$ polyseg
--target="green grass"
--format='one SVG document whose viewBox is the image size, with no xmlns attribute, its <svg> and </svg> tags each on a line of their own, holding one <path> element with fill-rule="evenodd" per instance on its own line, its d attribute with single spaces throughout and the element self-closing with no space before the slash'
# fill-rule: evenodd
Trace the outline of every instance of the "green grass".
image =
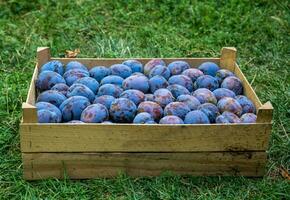
<svg viewBox="0 0 290 200">
<path fill-rule="evenodd" d="M 0 199 L 136 199 L 290 199 L 290 184 L 278 174 L 278 169 L 282 166 L 289 169 L 290 151 L 289 129 L 290 125 L 290 100 L 289 52 L 290 48 L 289 27 L 290 18 L 289 11 L 290 6 L 288 1 L 263 0 L 255 1 L 245 1 L 233 0 L 228 2 L 224 1 L 186 1 L 159 3 L 147 0 L 142 3 L 130 1 L 93 1 L 76 0 L 74 4 L 69 1 L 46 0 L 40 1 L 29 1 L 5 0 L 0 2 Z M 29 182 L 22 180 L 22 167 L 19 142 L 19 123 L 21 116 L 21 104 L 26 96 L 35 61 L 37 46 L 50 46 L 54 56 L 63 56 L 66 49 L 81 48 L 80 57 L 193 57 L 218 56 L 222 46 L 236 46 L 239 54 L 238 61 L 243 71 L 263 102 L 270 100 L 275 108 L 273 129 L 268 154 L 267 175 L 260 179 L 254 179 L 239 177 L 224 178 L 218 177 L 183 177 L 166 174 L 155 178 L 133 178 L 123 175 L 113 179 L 99 179 L 83 181 L 55 180 Z"/>
</svg>

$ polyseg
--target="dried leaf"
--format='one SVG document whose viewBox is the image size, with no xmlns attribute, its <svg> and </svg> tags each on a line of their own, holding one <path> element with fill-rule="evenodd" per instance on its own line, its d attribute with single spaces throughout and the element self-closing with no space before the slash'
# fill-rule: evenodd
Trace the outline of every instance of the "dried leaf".
<svg viewBox="0 0 290 200">
<path fill-rule="evenodd" d="M 288 180 L 290 180 L 290 175 L 288 171 L 289 170 L 287 170 L 283 167 L 281 165 L 280 169 L 280 173 L 282 177 Z"/>
<path fill-rule="evenodd" d="M 66 50 L 66 57 L 69 58 L 76 58 L 79 53 L 80 53 L 80 49 L 76 49 L 72 51 L 70 50 Z"/>
</svg>

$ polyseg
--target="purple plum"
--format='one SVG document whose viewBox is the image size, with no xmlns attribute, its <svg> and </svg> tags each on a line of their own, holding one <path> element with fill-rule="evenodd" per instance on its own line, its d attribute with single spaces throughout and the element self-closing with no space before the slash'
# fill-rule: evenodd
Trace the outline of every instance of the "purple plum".
<svg viewBox="0 0 290 200">
<path fill-rule="evenodd" d="M 169 85 L 167 88 L 172 94 L 176 100 L 179 97 L 177 96 L 183 95 L 191 94 L 190 93 L 186 88 L 182 86 L 177 84 L 172 84 L 174 85 Z"/>
<path fill-rule="evenodd" d="M 36 88 L 40 91 L 50 90 L 53 86 L 59 83 L 66 83 L 65 79 L 60 75 L 58 73 L 51 71 L 44 71 L 39 74 L 37 79 L 36 82 Z"/>
<path fill-rule="evenodd" d="M 164 107 L 168 104 L 174 101 L 175 100 L 172 94 L 168 89 L 162 88 L 157 90 L 154 93 L 154 101 L 157 103 L 162 107 Z"/>
<path fill-rule="evenodd" d="M 110 68 L 103 66 L 96 66 L 92 68 L 92 70 L 91 68 L 89 72 L 91 77 L 95 79 L 100 83 L 103 78 L 109 75 L 111 75 L 111 71 Z"/>
<path fill-rule="evenodd" d="M 221 114 L 223 115 L 218 116 L 216 119 L 216 123 L 241 123 L 241 121 L 239 117 L 233 113 L 231 112 L 226 111 Z M 221 117 L 222 116 L 224 117 Z"/>
<path fill-rule="evenodd" d="M 256 113 L 256 109 L 255 106 L 251 100 L 245 96 L 241 95 L 237 95 L 235 99 L 237 100 L 242 107 L 242 114 L 247 113 L 254 113 L 254 114 Z"/>
<path fill-rule="evenodd" d="M 186 104 L 190 109 L 191 110 L 196 110 L 198 106 L 200 106 L 201 105 L 199 101 L 196 97 L 189 95 L 181 95 L 179 96 L 178 96 L 177 100 L 178 102 L 182 102 Z"/>
<path fill-rule="evenodd" d="M 64 73 L 64 68 L 63 64 L 59 61 L 55 60 L 50 61 L 48 62 L 43 65 L 42 66 L 40 70 L 40 73 L 44 71 L 52 71 L 57 73 L 61 75 L 61 77 Z"/>
<path fill-rule="evenodd" d="M 92 102 L 93 102 L 95 98 L 95 94 L 86 86 L 82 84 L 76 83 L 71 86 L 70 87 L 67 93 L 67 97 L 78 96 L 83 96 L 89 99 L 91 103 Z"/>
<path fill-rule="evenodd" d="M 120 98 L 126 98 L 134 102 L 134 104 L 138 106 L 139 104 L 145 100 L 145 96 L 144 93 L 138 90 L 132 89 L 128 89 L 130 90 L 127 90 L 121 93 Z"/>
<path fill-rule="evenodd" d="M 37 109 L 37 111 L 44 110 L 48 110 L 55 113 L 57 116 L 57 123 L 60 123 L 62 120 L 62 115 L 60 110 L 59 109 L 59 108 L 52 104 L 47 102 L 39 102 L 35 104 L 35 106 Z"/>
<path fill-rule="evenodd" d="M 51 88 L 51 90 L 55 90 L 61 93 L 66 96 L 67 94 L 67 92 L 69 88 L 69 86 L 68 86 L 64 83 L 59 83 L 55 85 Z"/>
<path fill-rule="evenodd" d="M 196 89 L 201 88 L 206 88 L 210 90 L 210 91 L 214 91 L 215 89 L 219 88 L 219 83 L 217 79 L 216 78 L 209 75 L 203 75 L 199 77 L 198 77 L 195 83 L 194 82 L 194 86 Z"/>
<path fill-rule="evenodd" d="M 224 79 L 229 76 L 235 76 L 234 73 L 226 69 L 221 69 L 216 72 L 216 76 L 215 76 L 219 82 L 221 84 Z"/>
<path fill-rule="evenodd" d="M 105 84 L 100 87 L 98 92 L 98 96 L 106 95 L 110 95 L 116 98 L 118 98 L 123 91 L 123 89 L 117 85 L 111 84 Z"/>
<path fill-rule="evenodd" d="M 63 76 L 65 80 L 67 85 L 70 86 L 74 83 L 79 79 L 83 78 L 84 77 L 88 77 L 89 75 L 90 74 L 86 71 L 79 69 L 71 69 L 73 70 L 66 71 Z"/>
<path fill-rule="evenodd" d="M 184 87 L 190 92 L 194 91 L 193 90 L 193 84 L 192 80 L 188 76 L 182 75 L 174 75 L 169 78 L 168 83 L 171 85 L 176 84 L 180 85 Z"/>
<path fill-rule="evenodd" d="M 65 96 L 61 93 L 55 90 L 49 90 L 42 92 L 37 98 L 37 102 L 47 102 L 52 104 L 58 107 L 62 104 L 62 102 L 66 100 L 67 99 L 66 96 Z"/>
<path fill-rule="evenodd" d="M 89 88 L 94 94 L 96 94 L 99 88 L 99 84 L 94 78 L 88 77 L 83 77 L 83 78 L 76 80 L 75 83 L 82 84 Z"/>
<path fill-rule="evenodd" d="M 151 78 L 157 75 L 163 76 L 166 80 L 167 79 L 170 77 L 170 74 L 171 76 L 169 68 L 165 66 L 161 65 L 158 65 L 154 67 L 149 73 L 149 78 Z"/>
<path fill-rule="evenodd" d="M 142 63 L 136 60 L 127 60 L 122 63 L 123 64 L 131 68 L 132 72 L 133 73 L 137 72 L 141 72 L 142 74 L 143 70 L 143 66 Z"/>
<path fill-rule="evenodd" d="M 154 121 L 154 118 L 151 116 L 152 115 L 146 112 L 141 112 L 143 113 L 138 113 L 135 117 L 133 121 L 134 124 L 144 124 L 149 121 Z"/>
<path fill-rule="evenodd" d="M 236 99 L 229 97 L 225 97 L 221 99 L 218 102 L 217 106 L 219 109 L 221 113 L 225 111 L 228 111 L 233 113 L 237 115 L 237 116 L 241 116 L 242 112 L 242 108 L 238 101 Z"/>
<path fill-rule="evenodd" d="M 241 119 L 241 123 L 255 123 L 257 118 L 257 116 L 255 114 L 251 113 L 246 113 L 242 115 L 240 119 Z"/>
<path fill-rule="evenodd" d="M 200 70 L 206 75 L 210 75 L 214 77 L 216 74 L 218 70 L 220 70 L 219 66 L 216 64 L 212 62 L 205 62 L 201 64 L 198 68 Z"/>
<path fill-rule="evenodd" d="M 125 98 L 118 98 L 113 101 L 110 108 L 110 115 L 114 122 L 123 123 L 131 123 L 133 120 L 134 119 L 137 108 L 133 101 L 130 100 Z"/>
<path fill-rule="evenodd" d="M 149 81 L 147 77 L 142 75 L 133 75 L 127 78 L 123 81 L 123 85 L 124 90 L 133 89 L 139 90 L 145 93 L 149 90 Z"/>
<path fill-rule="evenodd" d="M 185 75 L 189 77 L 190 79 L 191 77 L 192 82 L 195 82 L 197 78 L 203 75 L 204 75 L 203 72 L 198 69 L 194 68 L 189 68 L 191 69 L 188 69 L 182 72 L 182 75 Z"/>
<path fill-rule="evenodd" d="M 195 90 L 192 95 L 197 98 L 200 102 L 201 104 L 205 103 L 209 103 L 216 104 L 217 102 L 217 98 L 216 100 L 214 93 L 209 90 L 205 88 L 201 88 L 196 90 Z"/>
<path fill-rule="evenodd" d="M 158 65 L 161 65 L 166 66 L 166 63 L 161 59 L 153 59 L 151 60 L 145 64 L 144 69 L 144 73 L 145 75 L 149 75 L 150 71 L 155 67 Z"/>
<path fill-rule="evenodd" d="M 217 100 L 218 101 L 224 97 L 228 97 L 235 98 L 235 96 L 236 96 L 234 92 L 228 89 L 224 88 L 219 88 L 213 91 L 213 92 Z"/>
<path fill-rule="evenodd" d="M 205 113 L 210 121 L 211 123 L 215 123 L 215 121 L 216 117 L 220 114 L 219 111 L 219 110 L 216 105 L 215 105 L 211 103 L 205 103 L 201 105 L 198 107 L 198 111 L 199 110 Z"/>
<path fill-rule="evenodd" d="M 56 113 L 45 109 L 44 109 L 37 111 L 38 121 L 40 123 L 58 123 L 58 117 Z"/>
<path fill-rule="evenodd" d="M 243 87 L 242 83 L 240 79 L 234 76 L 229 76 L 223 80 L 221 84 L 221 88 L 226 88 L 233 91 L 237 95 L 241 95 L 243 92 Z"/>
<path fill-rule="evenodd" d="M 70 70 L 76 69 L 85 70 L 83 71 L 88 71 L 87 67 L 81 63 L 77 61 L 70 61 L 70 62 L 66 64 L 66 68 L 65 70 L 66 72 Z"/>
<path fill-rule="evenodd" d="M 110 69 L 111 69 L 111 73 L 112 75 L 116 75 L 121 77 L 125 79 L 125 78 L 129 77 L 132 73 L 132 72 L 131 68 L 126 65 L 122 64 L 115 64 L 111 66 Z"/>
<path fill-rule="evenodd" d="M 168 68 L 169 68 L 172 75 L 178 75 L 182 73 L 184 71 L 190 68 L 190 66 L 187 62 L 183 61 L 173 61 L 175 62 L 171 62 L 168 66 Z"/>
<path fill-rule="evenodd" d="M 159 122 L 159 124 L 184 124 L 183 120 L 177 116 L 171 115 L 170 115 L 163 117 Z"/>
<path fill-rule="evenodd" d="M 150 114 L 151 114 L 151 116 L 155 119 L 153 120 L 157 120 L 157 121 L 161 118 L 163 114 L 163 110 L 161 106 L 155 102 L 149 101 L 143 101 L 145 102 L 141 102 L 138 107 L 138 113 L 146 112 Z"/>
<path fill-rule="evenodd" d="M 109 116 L 109 113 L 107 109 L 104 105 L 97 103 L 98 104 L 94 104 L 90 105 L 83 110 L 81 116 L 80 120 L 86 123 L 100 123 L 106 120 L 108 120 Z"/>
<path fill-rule="evenodd" d="M 101 85 L 108 84 L 114 84 L 119 86 L 122 87 L 122 84 L 124 80 L 122 77 L 115 75 L 111 75 L 104 77 L 101 81 Z"/>
<path fill-rule="evenodd" d="M 98 103 L 103 105 L 109 110 L 112 103 L 115 99 L 116 98 L 110 95 L 103 95 L 101 96 L 97 96 L 94 101 L 93 103 L 96 104 Z"/>
<path fill-rule="evenodd" d="M 167 86 L 169 85 L 167 81 L 163 76 L 157 75 L 149 79 L 149 82 L 150 90 L 153 94 L 157 89 L 169 87 Z"/>
<path fill-rule="evenodd" d="M 184 118 L 189 111 L 190 113 L 190 109 L 185 103 L 181 102 L 171 102 L 173 103 L 169 103 L 164 109 L 164 116 L 171 115 L 177 116 L 181 118 L 181 119 L 185 119 Z"/>
<path fill-rule="evenodd" d="M 199 110 L 195 110 L 190 112 L 185 116 L 184 123 L 187 124 L 210 124 L 210 120 L 209 120 L 207 115 L 203 112 Z"/>
</svg>

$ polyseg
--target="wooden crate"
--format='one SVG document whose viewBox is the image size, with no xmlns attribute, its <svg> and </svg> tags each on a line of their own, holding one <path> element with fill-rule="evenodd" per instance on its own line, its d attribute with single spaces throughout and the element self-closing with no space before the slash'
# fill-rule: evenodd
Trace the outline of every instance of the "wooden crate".
<svg viewBox="0 0 290 200">
<path fill-rule="evenodd" d="M 272 125 L 272 115 L 273 109 L 270 102 L 262 104 L 236 62 L 236 49 L 228 47 L 222 49 L 220 58 L 163 58 L 167 64 L 176 60 L 183 60 L 188 62 L 193 68 L 208 60 L 219 64 L 221 68 L 228 69 L 235 73 L 243 82 L 245 94 L 253 101 L 257 109 L 257 122 L 253 124 L 220 124 L 198 125 L 168 125 L 148 124 L 144 125 L 124 124 L 37 124 L 37 114 L 35 106 L 36 93 L 35 84 L 39 68 L 46 62 L 50 60 L 58 60 L 65 64 L 72 60 L 78 60 L 90 68 L 96 65 L 108 66 L 121 62 L 126 59 L 66 58 L 51 58 L 49 48 L 43 47 L 37 49 L 37 64 L 35 68 L 26 101 L 23 105 L 23 119 L 20 125 L 21 150 L 23 161 L 24 178 L 28 180 L 51 178 L 63 178 L 67 176 L 72 179 L 82 179 L 100 177 L 111 177 L 123 172 L 133 176 L 155 176 L 165 171 L 170 171 L 174 173 L 200 176 L 207 175 L 213 175 L 229 176 L 238 175 L 256 177 L 263 176 L 266 159 L 266 152 Z M 136 58 L 144 64 L 152 58 Z"/>
</svg>

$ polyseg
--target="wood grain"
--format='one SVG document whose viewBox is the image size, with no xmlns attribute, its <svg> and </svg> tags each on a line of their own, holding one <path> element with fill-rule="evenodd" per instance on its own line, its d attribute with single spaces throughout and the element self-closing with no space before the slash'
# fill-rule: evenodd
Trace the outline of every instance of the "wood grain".
<svg viewBox="0 0 290 200">
<path fill-rule="evenodd" d="M 40 68 L 43 64 L 44 64 L 49 61 L 51 56 L 50 55 L 50 48 L 48 47 L 38 47 L 37 50 L 37 66 L 39 70 Z"/>
<path fill-rule="evenodd" d="M 257 118 L 257 122 L 260 123 L 270 123 L 272 122 L 273 114 L 273 107 L 271 103 L 271 102 L 267 101 L 269 102 L 267 102 L 258 109 Z"/>
<path fill-rule="evenodd" d="M 21 147 L 22 152 L 183 152 L 206 151 L 248 151 L 265 150 L 267 147 L 271 128 L 271 124 L 222 124 L 200 125 L 156 125 L 116 124 L 109 125 L 105 124 L 33 124 L 25 123 L 20 125 Z"/>
<path fill-rule="evenodd" d="M 232 47 L 223 47 L 221 51 L 220 66 L 221 68 L 231 70 L 229 71 L 233 71 L 235 67 L 237 52 L 236 48 Z"/>
<path fill-rule="evenodd" d="M 74 179 L 84 179 L 100 177 L 111 177 L 116 176 L 121 172 L 125 173 L 131 176 L 157 176 L 166 171 L 182 175 L 207 176 L 237 176 L 237 175 L 258 177 L 256 176 L 263 176 L 266 159 L 266 152 L 214 152 L 210 153 L 206 152 L 198 153 L 22 153 L 23 160 L 24 176 L 25 180 L 33 180 L 51 178 L 64 178 L 64 176 Z"/>
</svg>

